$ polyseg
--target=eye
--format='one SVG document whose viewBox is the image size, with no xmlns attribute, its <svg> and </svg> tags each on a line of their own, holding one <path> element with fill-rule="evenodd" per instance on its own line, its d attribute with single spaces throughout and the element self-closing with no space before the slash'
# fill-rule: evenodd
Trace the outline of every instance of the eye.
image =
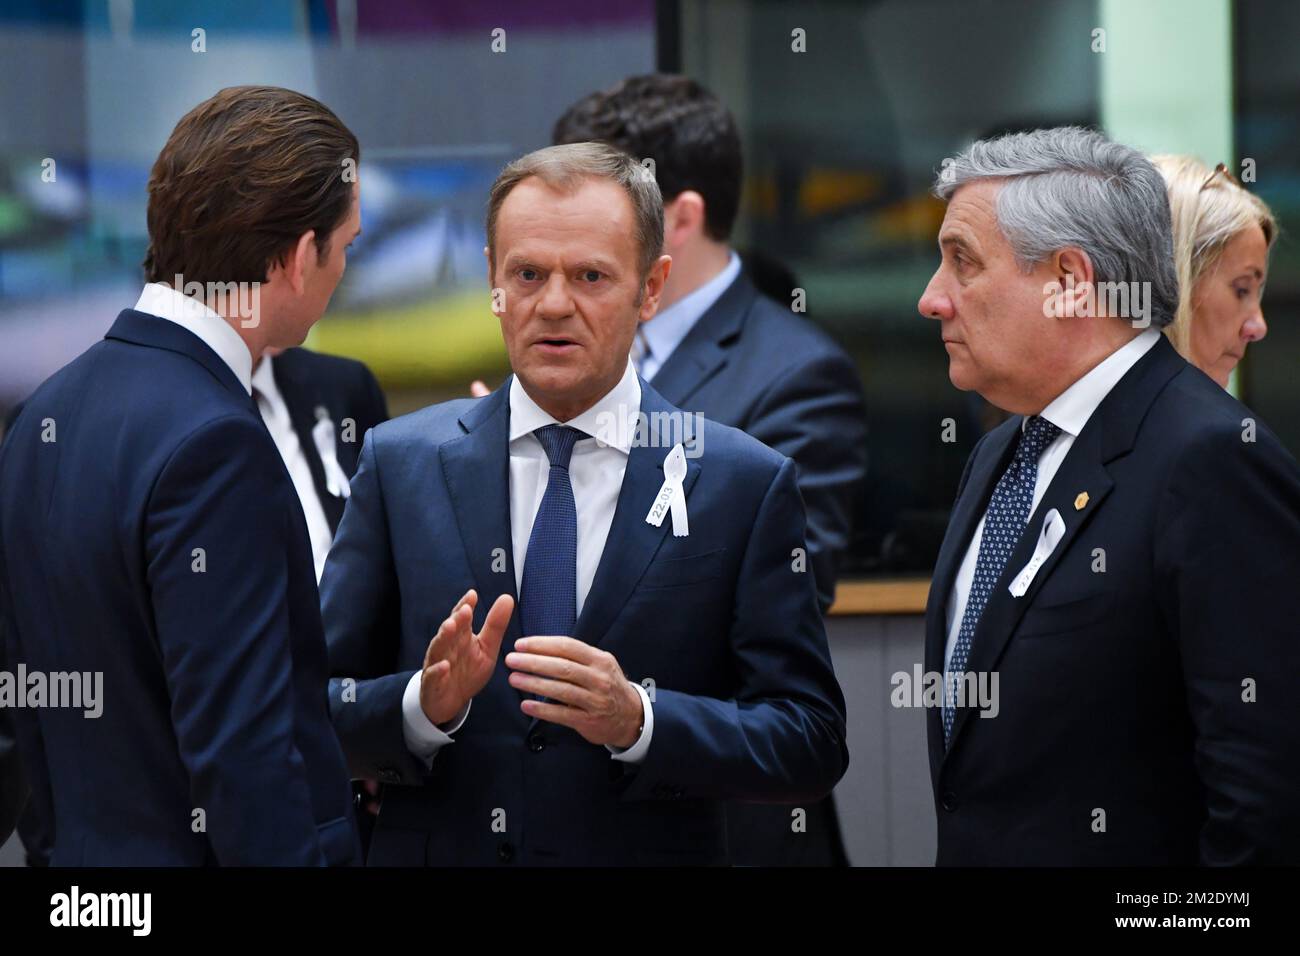
<svg viewBox="0 0 1300 956">
<path fill-rule="evenodd" d="M 584 281 L 591 283 L 599 281 L 603 274 L 597 270 L 593 269 L 583 270 L 581 274 Z"/>
<path fill-rule="evenodd" d="M 538 274 L 536 270 L 529 267 L 522 267 L 517 272 L 518 277 L 525 281 L 534 281 L 537 277 Z"/>
</svg>

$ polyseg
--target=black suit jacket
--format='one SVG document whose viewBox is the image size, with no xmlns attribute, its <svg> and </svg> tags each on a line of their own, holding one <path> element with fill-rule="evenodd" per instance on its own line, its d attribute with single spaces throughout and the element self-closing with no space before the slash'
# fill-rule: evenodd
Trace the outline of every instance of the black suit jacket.
<svg viewBox="0 0 1300 956">
<path fill-rule="evenodd" d="M 988 719 L 960 708 L 946 754 L 939 708 L 927 714 L 930 759 L 938 819 L 939 865 L 1142 865 L 1300 862 L 1300 696 L 1295 693 L 1300 647 L 1292 605 L 1300 570 L 1300 467 L 1252 413 L 1189 364 L 1162 337 L 1106 397 L 1083 429 L 1047 489 L 982 614 L 970 651 L 968 671 L 998 672 L 998 715 Z M 927 613 L 926 671 L 942 673 L 948 596 L 971 535 L 1018 442 L 1019 415 L 983 437 L 970 457 L 934 575 Z M 1046 514 L 1055 507 L 1067 529 L 1022 598 L 1011 597 L 1007 586 L 1032 554 Z"/>
<path fill-rule="evenodd" d="M 385 396 L 371 371 L 359 361 L 310 351 L 304 348 L 291 348 L 272 359 L 272 368 L 276 383 L 283 397 L 312 474 L 314 483 L 332 533 L 336 533 L 346 502 L 344 498 L 329 494 L 323 465 L 313 437 L 313 429 L 322 414 L 332 420 L 337 460 L 349 478 L 355 473 L 364 436 L 369 429 L 389 419 Z"/>
<path fill-rule="evenodd" d="M 742 430 L 796 462 L 799 489 L 806 508 L 809 567 L 814 573 L 820 605 L 824 612 L 834 600 L 837 561 L 849 543 L 855 499 L 866 473 L 866 419 L 860 382 L 851 358 L 822 331 L 756 290 L 751 280 L 742 273 L 693 327 L 650 381 L 658 392 L 673 405 Z"/>
</svg>

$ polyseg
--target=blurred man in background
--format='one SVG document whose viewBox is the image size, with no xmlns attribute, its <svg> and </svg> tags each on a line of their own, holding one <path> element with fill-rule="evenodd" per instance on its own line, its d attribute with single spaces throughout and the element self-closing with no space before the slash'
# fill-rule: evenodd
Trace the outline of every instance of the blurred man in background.
<svg viewBox="0 0 1300 956">
<path fill-rule="evenodd" d="M 555 123 L 553 142 L 607 141 L 642 162 L 650 160 L 665 201 L 665 250 L 674 261 L 658 311 L 639 327 L 632 354 L 640 374 L 671 403 L 746 432 L 795 461 L 807 516 L 807 550 L 823 613 L 834 601 L 837 562 L 849 543 L 856 498 L 865 477 L 867 458 L 865 409 L 855 364 L 829 337 L 790 308 L 759 293 L 729 243 L 740 205 L 743 171 L 740 137 L 732 114 L 718 98 L 688 77 L 659 74 L 632 77 L 577 102 Z M 833 804 L 829 800 L 807 808 L 806 832 L 793 832 L 788 807 L 734 805 L 729 810 L 732 858 L 741 865 L 843 865 L 846 861 Z"/>
<path fill-rule="evenodd" d="M 357 838 L 344 759 L 330 725 L 324 692 L 327 668 L 310 540 L 297 497 L 251 395 L 252 365 L 268 349 L 298 346 L 325 309 L 346 265 L 346 247 L 360 231 L 357 140 L 329 109 L 310 97 L 272 86 L 225 88 L 181 119 L 155 162 L 149 181 L 147 283 L 134 309 L 123 310 L 103 340 L 49 379 L 27 400 L 0 452 L 0 597 L 9 666 L 44 676 L 70 674 L 103 689 L 94 707 L 40 706 L 13 710 L 37 813 L 52 835 L 54 865 L 347 864 L 357 859 Z"/>
</svg>

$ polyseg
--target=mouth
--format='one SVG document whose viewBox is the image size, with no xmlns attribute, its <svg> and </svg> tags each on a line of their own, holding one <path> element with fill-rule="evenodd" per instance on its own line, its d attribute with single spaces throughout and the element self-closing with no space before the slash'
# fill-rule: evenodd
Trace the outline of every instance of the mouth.
<svg viewBox="0 0 1300 956">
<path fill-rule="evenodd" d="M 541 350 L 545 353 L 555 355 L 561 355 L 580 348 L 580 344 L 571 339 L 560 337 L 549 337 L 536 340 L 532 346 Z"/>
</svg>

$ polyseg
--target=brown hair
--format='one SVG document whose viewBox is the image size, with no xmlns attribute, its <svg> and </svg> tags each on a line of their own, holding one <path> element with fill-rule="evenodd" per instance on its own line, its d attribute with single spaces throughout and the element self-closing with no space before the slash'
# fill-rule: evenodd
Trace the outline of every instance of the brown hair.
<svg viewBox="0 0 1300 956">
<path fill-rule="evenodd" d="M 330 234 L 348 216 L 360 150 L 357 139 L 329 108 L 309 96 L 274 86 L 227 87 L 194 108 L 179 121 L 153 165 L 148 185 L 148 251 L 143 263 L 146 281 L 171 283 L 178 273 L 188 283 L 265 281 L 271 264 L 282 260 L 302 234 L 314 229 L 318 255 L 327 254 Z"/>
<path fill-rule="evenodd" d="M 539 149 L 516 160 L 505 167 L 491 188 L 486 224 L 487 240 L 491 263 L 495 271 L 495 231 L 500 208 L 507 195 L 524 179 L 535 176 L 554 189 L 573 190 L 585 180 L 593 178 L 613 181 L 623 188 L 632 203 L 636 225 L 640 275 L 643 281 L 662 252 L 664 237 L 664 218 L 662 197 L 653 173 L 635 159 L 615 147 L 599 142 L 583 142 Z"/>
</svg>

